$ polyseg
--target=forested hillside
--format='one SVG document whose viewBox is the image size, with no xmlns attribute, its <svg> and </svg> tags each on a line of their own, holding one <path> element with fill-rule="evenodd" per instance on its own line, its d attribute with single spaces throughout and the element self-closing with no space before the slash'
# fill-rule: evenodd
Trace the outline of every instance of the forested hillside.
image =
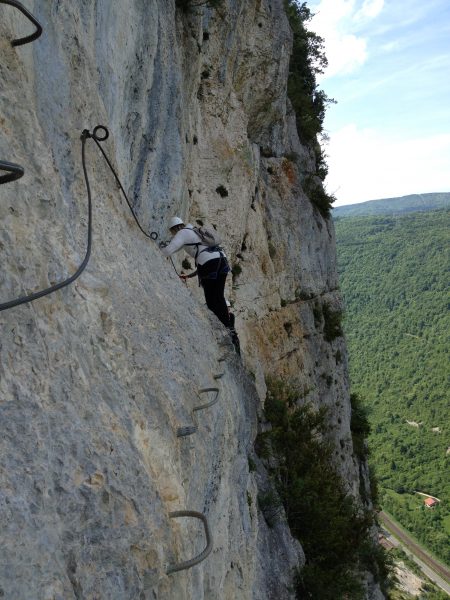
<svg viewBox="0 0 450 600">
<path fill-rule="evenodd" d="M 445 209 L 402 216 L 352 217 L 337 219 L 336 224 L 340 279 L 346 305 L 345 329 L 349 344 L 352 391 L 360 395 L 368 411 L 372 430 L 369 440 L 372 464 L 379 480 L 381 504 L 443 560 L 450 565 L 450 464 L 449 363 L 450 301 L 448 284 L 450 267 L 449 252 L 450 211 Z M 423 499 L 413 491 L 425 492 L 441 499 L 440 504 L 434 509 L 424 508 Z"/>
<path fill-rule="evenodd" d="M 335 218 L 353 216 L 363 216 L 390 215 L 401 214 L 419 211 L 427 211 L 450 207 L 450 193 L 428 193 L 426 194 L 416 194 L 399 197 L 376 200 L 338 207 L 334 209 L 333 214 Z"/>
</svg>

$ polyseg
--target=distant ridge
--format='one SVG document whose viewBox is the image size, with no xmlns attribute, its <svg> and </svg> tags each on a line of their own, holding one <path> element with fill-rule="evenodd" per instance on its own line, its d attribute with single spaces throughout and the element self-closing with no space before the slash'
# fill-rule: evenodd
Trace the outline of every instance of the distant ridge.
<svg viewBox="0 0 450 600">
<path fill-rule="evenodd" d="M 450 192 L 438 193 L 416 194 L 400 197 L 375 200 L 368 201 L 357 204 L 341 206 L 333 209 L 333 217 L 365 216 L 370 215 L 395 215 L 418 211 L 426 211 L 450 207 Z"/>
</svg>

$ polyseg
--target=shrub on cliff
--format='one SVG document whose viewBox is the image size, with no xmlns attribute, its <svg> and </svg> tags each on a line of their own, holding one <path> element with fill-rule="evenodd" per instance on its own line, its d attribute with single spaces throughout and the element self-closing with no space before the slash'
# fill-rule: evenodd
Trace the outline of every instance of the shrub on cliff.
<svg viewBox="0 0 450 600">
<path fill-rule="evenodd" d="M 316 75 L 323 72 L 328 63 L 324 52 L 323 39 L 313 32 L 307 29 L 306 24 L 313 16 L 305 1 L 300 4 L 295 0 L 285 0 L 285 8 L 293 34 L 293 45 L 289 68 L 288 95 L 293 105 L 297 118 L 297 126 L 300 139 L 306 144 L 315 144 L 317 135 L 321 133 L 327 103 L 332 101 L 326 95 L 324 91 L 318 89 Z"/>
<path fill-rule="evenodd" d="M 293 34 L 293 46 L 289 66 L 288 95 L 296 115 L 297 131 L 301 141 L 312 149 L 315 155 L 316 165 L 315 175 L 324 181 L 328 170 L 325 159 L 325 155 L 318 142 L 318 137 L 327 138 L 322 133 L 327 104 L 336 102 L 327 96 L 324 91 L 317 87 L 316 75 L 323 72 L 328 63 L 324 51 L 323 39 L 313 32 L 307 29 L 306 24 L 312 18 L 312 14 L 305 2 L 300 3 L 296 0 L 285 0 L 285 8 Z M 312 190 L 305 190 L 313 204 L 317 205 L 321 213 L 325 217 L 329 216 L 331 205 L 334 200 L 333 196 L 328 195 L 322 187 L 318 191 L 317 186 Z"/>
<path fill-rule="evenodd" d="M 333 309 L 331 306 L 326 303 L 324 303 L 322 307 L 322 311 L 324 320 L 324 337 L 327 342 L 331 342 L 335 339 L 343 335 L 342 324 L 342 311 Z"/>
<path fill-rule="evenodd" d="M 368 437 L 371 430 L 367 415 L 367 410 L 363 405 L 360 396 L 355 393 L 350 394 L 351 408 L 351 431 L 354 451 L 360 460 L 366 460 L 368 453 L 366 438 Z"/>
<path fill-rule="evenodd" d="M 316 598 L 322 600 L 335 600 L 339 598 L 358 600 L 365 598 L 360 571 L 368 567 L 378 578 L 383 579 L 385 572 L 383 558 L 371 543 L 370 528 L 373 523 L 372 513 L 363 511 L 346 492 L 344 483 L 333 465 L 333 447 L 326 439 L 326 410 L 314 411 L 310 406 L 296 406 L 296 400 L 303 395 L 281 380 L 267 379 L 268 393 L 265 406 L 265 414 L 273 429 L 259 436 L 258 443 L 260 454 L 265 455 L 276 483 L 279 496 L 283 504 L 292 533 L 301 543 L 306 555 L 306 566 L 297 574 L 296 585 L 298 598 Z"/>
</svg>

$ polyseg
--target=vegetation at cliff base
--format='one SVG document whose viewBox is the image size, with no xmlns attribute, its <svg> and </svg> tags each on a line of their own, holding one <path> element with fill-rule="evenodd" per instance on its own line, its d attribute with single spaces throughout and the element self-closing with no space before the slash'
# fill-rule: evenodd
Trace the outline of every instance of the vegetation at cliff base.
<svg viewBox="0 0 450 600">
<path fill-rule="evenodd" d="M 449 249 L 450 209 L 427 211 L 398 216 L 343 217 L 336 221 L 340 281 L 346 308 L 344 327 L 348 340 L 352 390 L 363 398 L 371 427 L 369 438 L 371 466 L 375 469 L 379 483 L 380 503 L 410 532 L 444 562 L 450 565 L 450 482 L 449 359 L 450 347 L 449 276 L 450 268 Z M 441 501 L 434 509 L 424 506 L 424 498 L 415 492 L 420 492 L 438 497 Z"/>
<path fill-rule="evenodd" d="M 404 590 L 404 586 L 397 585 L 399 582 L 397 577 L 394 577 L 391 588 L 389 589 L 388 600 L 448 600 L 448 594 L 442 590 L 429 579 L 426 577 L 421 569 L 415 561 L 399 547 L 390 550 L 389 554 L 402 571 L 406 570 L 415 575 L 422 581 L 421 589 L 418 595 L 412 595 Z"/>
<path fill-rule="evenodd" d="M 324 70 L 327 65 L 327 61 L 324 51 L 324 43 L 322 38 L 307 28 L 307 23 L 312 18 L 312 14 L 305 2 L 301 3 L 295 0 L 285 0 L 285 8 L 293 34 L 293 47 L 289 65 L 288 96 L 295 111 L 298 135 L 303 144 L 310 147 L 315 156 L 316 170 L 305 178 L 304 185 L 305 191 L 313 204 L 315 204 L 324 217 L 329 216 L 332 203 L 335 199 L 326 193 L 322 184 L 328 172 L 324 153 L 319 142 L 319 137 L 323 135 L 323 124 L 327 105 L 335 101 L 327 97 L 324 91 L 318 88 L 316 76 Z"/>
<path fill-rule="evenodd" d="M 310 406 L 298 405 L 299 392 L 281 380 L 267 379 L 268 393 L 265 405 L 265 415 L 273 429 L 258 436 L 257 447 L 259 455 L 267 459 L 267 466 L 273 477 L 279 497 L 271 500 L 265 497 L 261 508 L 266 516 L 269 508 L 269 524 L 273 524 L 280 503 L 284 506 L 291 532 L 301 543 L 306 555 L 306 566 L 297 574 L 296 589 L 299 598 L 313 598 L 317 600 L 335 600 L 339 598 L 358 600 L 365 597 L 361 581 L 360 569 L 370 569 L 381 584 L 387 579 L 388 571 L 382 548 L 374 545 L 370 538 L 369 530 L 373 522 L 372 513 L 355 504 L 353 499 L 346 491 L 345 484 L 334 467 L 332 459 L 333 447 L 327 440 L 326 410 L 314 411 Z M 355 420 L 360 424 L 365 420 L 360 414 Z"/>
</svg>

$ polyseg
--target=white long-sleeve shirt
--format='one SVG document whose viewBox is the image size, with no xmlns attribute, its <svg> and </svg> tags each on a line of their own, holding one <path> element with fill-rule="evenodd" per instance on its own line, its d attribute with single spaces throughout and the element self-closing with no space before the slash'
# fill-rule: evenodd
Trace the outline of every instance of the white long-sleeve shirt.
<svg viewBox="0 0 450 600">
<path fill-rule="evenodd" d="M 188 225 L 187 227 L 177 232 L 170 243 L 166 247 L 162 249 L 162 253 L 167 257 L 173 254 L 183 248 L 194 260 L 197 254 L 196 265 L 202 265 L 210 260 L 221 257 L 221 253 L 217 251 L 211 252 L 201 252 L 209 247 L 203 244 L 202 245 L 200 238 L 193 230 L 192 226 Z M 188 244 L 196 244 L 194 245 L 186 245 Z"/>
</svg>

